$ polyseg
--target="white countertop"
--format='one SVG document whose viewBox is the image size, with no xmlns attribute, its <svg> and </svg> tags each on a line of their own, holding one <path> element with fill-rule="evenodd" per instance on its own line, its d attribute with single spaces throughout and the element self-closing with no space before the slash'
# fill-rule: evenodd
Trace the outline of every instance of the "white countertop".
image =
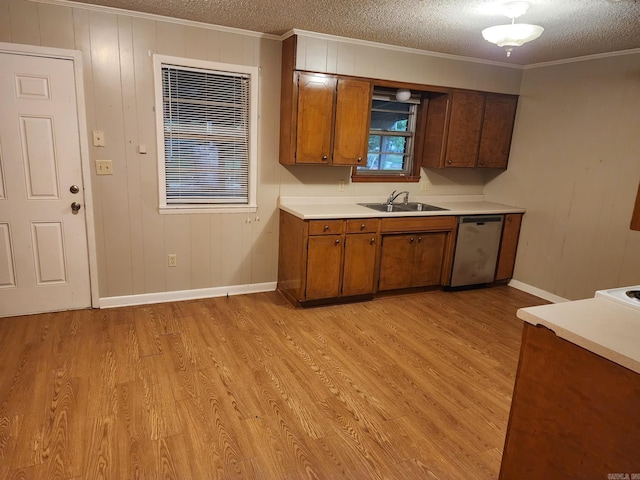
<svg viewBox="0 0 640 480">
<path fill-rule="evenodd" d="M 525 209 L 517 207 L 484 201 L 484 195 L 450 196 L 417 196 L 409 198 L 411 202 L 419 202 L 448 209 L 443 211 L 381 212 L 358 204 L 359 203 L 384 203 L 385 199 L 380 197 L 279 197 L 279 208 L 301 219 L 356 218 L 378 218 L 424 216 L 470 215 L 486 214 L 524 213 Z"/>
<path fill-rule="evenodd" d="M 598 297 L 589 299 L 518 309 L 517 317 L 533 325 L 542 325 L 554 331 L 556 335 L 590 351 L 640 374 L 640 308 L 625 305 L 607 298 Z"/>
</svg>

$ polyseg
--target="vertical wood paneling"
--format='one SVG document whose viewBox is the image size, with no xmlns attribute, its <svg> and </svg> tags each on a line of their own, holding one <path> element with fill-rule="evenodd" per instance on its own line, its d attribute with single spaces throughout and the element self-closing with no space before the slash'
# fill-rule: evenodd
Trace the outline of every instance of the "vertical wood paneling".
<svg viewBox="0 0 640 480">
<path fill-rule="evenodd" d="M 185 56 L 185 29 L 189 28 L 182 25 L 163 22 L 156 22 L 157 28 L 157 53 L 183 57 Z"/>
<path fill-rule="evenodd" d="M 192 270 L 191 265 L 191 241 L 192 235 L 190 215 L 164 215 L 164 234 L 166 250 L 165 260 L 167 284 L 167 291 L 187 290 L 191 288 L 191 274 Z M 177 254 L 177 267 L 168 267 L 166 254 Z"/>
<path fill-rule="evenodd" d="M 225 63 L 242 63 L 243 57 L 243 46 L 242 37 L 238 34 L 227 32 L 220 32 L 219 38 L 220 40 L 220 52 L 219 61 Z"/>
<path fill-rule="evenodd" d="M 12 42 L 11 23 L 10 18 L 10 6 L 9 2 L 0 2 L 0 42 Z"/>
<path fill-rule="evenodd" d="M 140 143 L 138 132 L 138 119 L 134 60 L 133 32 L 132 20 L 129 16 L 118 15 L 118 34 L 120 61 L 120 70 L 122 90 L 123 126 L 125 137 L 126 175 L 129 205 L 129 237 L 130 241 L 132 288 L 134 294 L 145 293 L 144 257 L 142 253 L 144 249 L 142 199 L 140 172 L 140 162 L 142 158 L 137 151 Z"/>
<path fill-rule="evenodd" d="M 191 218 L 191 276 L 192 288 L 197 289 L 211 287 L 211 251 L 210 247 L 211 237 L 211 222 L 215 215 L 204 214 L 200 215 L 192 215 Z"/>
<path fill-rule="evenodd" d="M 238 285 L 242 283 L 242 266 L 243 238 L 242 240 L 244 222 L 247 217 L 246 214 L 224 214 L 219 216 L 220 226 L 220 236 L 221 240 L 220 245 L 222 258 L 220 264 L 220 271 L 219 276 L 221 285 Z"/>
<path fill-rule="evenodd" d="M 296 67 L 298 69 L 410 82 L 518 94 L 523 71 L 517 69 L 438 57 L 363 44 L 353 44 L 346 41 L 325 39 L 298 34 Z"/>
<path fill-rule="evenodd" d="M 90 11 L 90 27 L 92 62 L 94 78 L 94 99 L 96 111 L 96 126 L 105 132 L 106 145 L 94 153 L 102 159 L 110 159 L 113 163 L 114 175 L 94 177 L 94 183 L 101 183 L 102 218 L 104 227 L 102 245 L 104 249 L 104 267 L 108 272 L 106 296 L 116 296 L 130 294 L 132 290 L 132 275 L 127 175 L 126 157 L 119 50 L 118 19 L 116 15 Z"/>
<path fill-rule="evenodd" d="M 207 60 L 216 62 L 220 61 L 220 36 L 221 32 L 214 30 L 207 30 Z"/>
<path fill-rule="evenodd" d="M 208 60 L 208 31 L 202 28 L 190 27 L 185 29 L 185 53 L 188 58 L 193 58 L 203 60 Z"/>
<path fill-rule="evenodd" d="M 38 18 L 38 4 L 22 0 L 9 0 L 9 7 L 11 31 L 12 35 L 11 42 L 18 43 L 36 45 L 41 45 L 40 32 L 40 28 Z"/>
<path fill-rule="evenodd" d="M 222 261 L 227 252 L 226 247 L 223 243 L 223 239 L 222 234 L 223 224 L 222 220 L 225 215 L 212 215 L 210 221 L 209 247 L 210 249 L 210 264 L 211 286 L 216 287 L 226 285 L 223 281 L 222 276 Z"/>
<path fill-rule="evenodd" d="M 350 44 L 342 42 L 338 42 L 337 47 L 336 72 L 339 72 L 345 75 L 355 75 L 355 55 L 356 49 L 355 45 Z"/>
<path fill-rule="evenodd" d="M 60 48 L 73 49 L 75 43 L 74 39 L 73 18 L 72 9 L 68 7 L 61 7 L 42 3 L 44 4 L 37 4 L 38 8 L 38 19 L 40 27 L 41 44 L 43 45 Z"/>
<path fill-rule="evenodd" d="M 157 150 L 155 126 L 153 71 L 152 60 L 148 53 L 156 51 L 157 26 L 155 21 L 134 18 L 132 22 L 133 32 L 133 45 L 138 131 L 139 141 L 147 146 L 147 155 L 140 155 L 140 184 L 142 207 L 143 250 L 133 253 L 144 258 L 145 292 L 155 292 L 166 291 L 166 269 L 167 262 L 164 232 L 164 216 L 158 214 L 158 195 Z"/>
</svg>

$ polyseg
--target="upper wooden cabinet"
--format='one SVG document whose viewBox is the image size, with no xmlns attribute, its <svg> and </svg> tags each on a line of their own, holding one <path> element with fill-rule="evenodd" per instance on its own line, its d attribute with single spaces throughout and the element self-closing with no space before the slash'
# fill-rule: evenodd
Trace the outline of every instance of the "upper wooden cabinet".
<svg viewBox="0 0 640 480">
<path fill-rule="evenodd" d="M 326 74 L 298 71 L 294 70 L 295 58 L 295 37 L 290 37 L 283 46 L 280 145 L 280 163 L 288 165 L 297 164 L 319 164 L 357 166 L 366 164 L 372 94 L 372 81 Z"/>
<path fill-rule="evenodd" d="M 465 90 L 453 90 L 449 93 L 432 94 L 429 101 L 425 125 L 425 139 L 422 154 L 422 166 L 429 168 L 465 167 L 503 168 L 507 166 L 518 96 Z"/>
</svg>

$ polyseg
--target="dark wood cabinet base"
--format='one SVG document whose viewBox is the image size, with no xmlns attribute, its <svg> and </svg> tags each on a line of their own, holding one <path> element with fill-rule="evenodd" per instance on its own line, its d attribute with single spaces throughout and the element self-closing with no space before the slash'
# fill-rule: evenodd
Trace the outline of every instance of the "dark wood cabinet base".
<svg viewBox="0 0 640 480">
<path fill-rule="evenodd" d="M 502 480 L 604 479 L 611 478 L 610 474 L 640 475 L 640 375 L 630 370 L 556 336 L 553 331 L 546 328 L 525 323 L 520 357 L 500 474 Z"/>
</svg>

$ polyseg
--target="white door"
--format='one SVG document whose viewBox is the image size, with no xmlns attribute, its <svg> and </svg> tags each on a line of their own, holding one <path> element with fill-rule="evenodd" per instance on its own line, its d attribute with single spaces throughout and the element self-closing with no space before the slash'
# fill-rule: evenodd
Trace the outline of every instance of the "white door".
<svg viewBox="0 0 640 480">
<path fill-rule="evenodd" d="M 6 316 L 90 307 L 89 266 L 84 204 L 74 70 L 73 61 L 24 55 L 0 53 L 0 316 Z"/>
</svg>

